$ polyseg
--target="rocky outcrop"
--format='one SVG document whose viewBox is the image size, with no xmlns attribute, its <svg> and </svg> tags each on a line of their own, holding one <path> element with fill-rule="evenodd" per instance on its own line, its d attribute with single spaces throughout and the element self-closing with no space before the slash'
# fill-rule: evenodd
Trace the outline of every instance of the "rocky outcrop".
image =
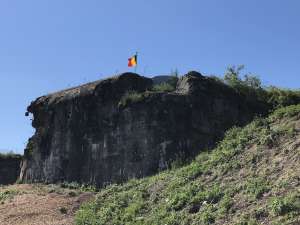
<svg viewBox="0 0 300 225">
<path fill-rule="evenodd" d="M 224 84 L 195 72 L 191 72 L 179 79 L 175 92 L 151 92 L 152 80 L 132 73 L 126 73 L 109 79 L 98 81 L 81 86 L 38 98 L 28 107 L 28 111 L 34 115 L 33 126 L 37 131 L 29 141 L 25 154 L 20 177 L 25 182 L 58 182 L 63 181 L 95 184 L 100 187 L 113 182 L 122 182 L 132 178 L 137 178 L 150 175 L 169 167 L 174 160 L 191 158 L 201 151 L 213 147 L 217 141 L 221 138 L 226 130 L 234 125 L 242 125 L 248 122 L 256 115 L 265 113 L 268 107 L 256 100 L 248 100 L 243 96 Z"/>
<path fill-rule="evenodd" d="M 22 158 L 20 155 L 4 155 L 4 156 L 0 154 L 0 185 L 4 185 L 11 184 L 16 182 L 18 177 L 19 177 L 20 171 L 20 165 Z"/>
</svg>

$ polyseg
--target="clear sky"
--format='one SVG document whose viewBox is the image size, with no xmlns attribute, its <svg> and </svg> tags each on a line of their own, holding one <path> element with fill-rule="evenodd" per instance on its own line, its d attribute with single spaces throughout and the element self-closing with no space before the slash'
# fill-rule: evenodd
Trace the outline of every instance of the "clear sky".
<svg viewBox="0 0 300 225">
<path fill-rule="evenodd" d="M 132 70 L 127 68 L 127 58 L 139 51 L 139 66 L 137 72 L 148 76 L 166 74 L 177 68 L 181 74 L 191 70 L 196 70 L 206 74 L 223 74 L 228 65 L 246 64 L 246 71 L 259 75 L 265 84 L 291 88 L 300 88 L 300 0 L 294 0 L 186 0 L 182 1 L 172 0 L 85 0 L 0 0 L 0 108 L 1 112 L 0 123 L 0 149 L 11 149 L 22 153 L 27 140 L 33 133 L 29 119 L 23 115 L 31 101 L 44 94 L 108 76 L 113 74 Z"/>
</svg>

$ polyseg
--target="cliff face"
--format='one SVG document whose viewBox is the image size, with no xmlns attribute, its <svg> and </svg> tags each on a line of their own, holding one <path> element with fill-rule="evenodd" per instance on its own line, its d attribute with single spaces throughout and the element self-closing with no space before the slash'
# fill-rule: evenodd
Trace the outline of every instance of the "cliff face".
<svg viewBox="0 0 300 225">
<path fill-rule="evenodd" d="M 256 115 L 267 111 L 266 106 L 256 101 L 248 101 L 229 87 L 210 78 L 205 77 L 196 72 L 191 72 L 179 79 L 175 92 L 154 92 L 144 91 L 151 89 L 152 80 L 132 73 L 126 73 L 116 77 L 91 83 L 78 87 L 38 98 L 28 107 L 28 111 L 33 113 L 34 119 L 32 124 L 36 131 L 35 135 L 30 139 L 25 154 L 20 177 L 25 182 L 47 182 L 74 181 L 95 184 L 100 187 L 113 182 L 122 182 L 131 178 L 137 178 L 150 175 L 169 167 L 172 161 L 178 159 L 191 158 L 202 150 L 213 147 L 217 140 L 222 137 L 225 131 L 234 125 L 242 125 L 249 121 Z M 130 91 L 134 91 L 138 93 L 134 99 L 129 98 L 124 102 L 124 95 Z"/>
<path fill-rule="evenodd" d="M 8 156 L 2 157 L 0 154 L 0 183 L 1 185 L 5 185 L 15 183 L 20 173 L 20 170 L 21 156 L 17 155 Z"/>
</svg>

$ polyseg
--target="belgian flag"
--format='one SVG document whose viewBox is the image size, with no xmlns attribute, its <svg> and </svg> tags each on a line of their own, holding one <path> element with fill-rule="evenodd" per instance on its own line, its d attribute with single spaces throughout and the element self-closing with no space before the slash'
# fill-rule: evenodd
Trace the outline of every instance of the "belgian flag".
<svg viewBox="0 0 300 225">
<path fill-rule="evenodd" d="M 134 56 L 128 59 L 128 67 L 133 67 L 137 65 L 137 54 L 134 55 Z"/>
</svg>

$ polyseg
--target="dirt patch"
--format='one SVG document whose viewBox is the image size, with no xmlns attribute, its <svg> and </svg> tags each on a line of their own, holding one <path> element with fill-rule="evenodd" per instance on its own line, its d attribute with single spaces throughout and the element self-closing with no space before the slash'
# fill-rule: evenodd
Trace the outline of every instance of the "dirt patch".
<svg viewBox="0 0 300 225">
<path fill-rule="evenodd" d="M 20 192 L 11 198 L 6 200 L 0 204 L 0 224 L 3 225 L 68 225 L 74 224 L 74 215 L 75 213 L 83 202 L 91 200 L 95 194 L 84 192 L 70 195 L 71 190 L 56 188 L 57 192 L 47 186 L 39 185 L 10 185 L 12 186 L 1 187 L 0 191 L 7 190 L 16 190 Z"/>
</svg>

